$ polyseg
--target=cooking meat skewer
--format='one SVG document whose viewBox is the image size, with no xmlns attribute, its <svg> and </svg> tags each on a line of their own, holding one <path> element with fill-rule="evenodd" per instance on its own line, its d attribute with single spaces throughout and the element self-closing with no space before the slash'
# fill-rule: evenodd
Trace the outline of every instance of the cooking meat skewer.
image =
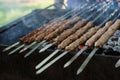
<svg viewBox="0 0 120 80">
<path fill-rule="evenodd" d="M 91 59 L 99 48 L 97 47 L 102 47 L 109 39 L 115 32 L 120 26 L 120 20 L 118 20 L 120 19 L 116 20 L 114 24 L 111 26 L 110 27 L 99 39 L 95 42 L 95 47 L 92 51 L 88 56 L 86 59 L 77 71 L 77 75 L 81 73 Z"/>
<path fill-rule="evenodd" d="M 44 41 L 42 42 L 36 45 L 38 46 L 32 49 L 34 50 L 32 50 L 28 53 L 30 54 L 35 50 L 41 45 L 45 42 Z M 15 52 L 25 46 L 24 44 L 20 46 L 14 50 L 9 53 L 10 54 L 14 53 Z M 35 42 L 34 42 L 30 45 L 26 47 L 28 48 L 23 49 L 21 52 L 25 50 L 35 44 L 37 43 Z M 48 29 L 49 30 L 52 28 Z M 32 40 L 27 40 L 30 41 Z M 34 37 L 33 39 L 35 39 Z M 47 32 L 48 32 L 48 31 L 47 30 Z M 42 34 L 42 36 L 43 36 L 43 35 Z"/>
<path fill-rule="evenodd" d="M 53 34 L 54 36 L 58 36 L 56 34 L 58 34 L 62 32 L 65 30 L 64 28 L 63 29 L 62 28 L 59 28 L 50 34 Z M 30 51 L 29 53 L 24 56 L 25 57 L 29 56 L 33 51 L 37 49 L 37 47 L 39 47 L 39 46 L 35 47 L 36 48 Z M 39 43 L 40 45 L 41 43 L 43 44 L 45 41 L 42 41 L 41 43 Z M 41 36 L 43 37 L 46 36 L 46 35 L 43 36 L 42 34 L 40 37 L 41 38 Z M 63 27 L 65 27 L 66 26 L 67 27 L 67 25 L 65 25 Z M 75 17 L 76 15 L 72 16 Z M 52 38 L 54 38 L 52 37 Z M 45 40 L 47 40 L 45 39 Z M 90 7 L 89 7 L 90 8 Z M 95 8 L 95 7 L 94 8 Z M 78 14 L 77 14 L 78 15 Z M 51 36 L 51 35 L 50 35 Z M 46 38 L 46 37 L 45 37 Z M 49 38 L 48 38 L 49 39 Z M 39 40 L 39 39 L 38 39 Z M 42 40 L 42 39 L 41 39 Z M 50 44 L 51 45 L 51 44 Z"/>
<path fill-rule="evenodd" d="M 80 41 L 80 39 L 83 39 L 83 37 L 84 37 L 83 43 L 88 37 L 92 36 L 92 34 L 94 34 L 98 30 L 99 27 L 93 27 L 93 28 L 91 28 L 90 31 L 83 35 L 80 39 L 77 39 L 77 42 L 79 40 Z M 36 69 L 40 68 L 41 67 L 41 63 L 43 65 L 44 64 L 43 61 L 45 62 L 44 60 L 40 63 L 40 65 L 38 65 L 36 66 Z M 54 54 L 60 50 L 56 50 L 53 54 Z M 76 47 L 74 47 L 74 50 Z M 47 60 L 49 59 L 50 57 Z M 85 38 L 85 37 L 87 37 Z M 91 34 L 90 34 L 91 33 Z M 89 34 L 90 34 L 90 35 Z M 79 44 L 79 43 L 78 43 Z M 46 59 L 45 60 L 46 60 Z"/>
<path fill-rule="evenodd" d="M 86 22 L 84 19 L 79 21 L 73 26 L 73 28 L 71 28 L 62 33 L 60 36 L 61 37 L 64 39 L 62 36 L 68 36 L 77 30 L 78 28 L 82 27 Z M 57 37 L 56 39 L 60 37 Z M 67 33 L 69 33 L 67 34 Z M 58 42 L 58 43 L 60 43 Z M 72 33 L 71 33 L 72 32 Z M 55 52 L 56 53 L 56 52 Z M 44 61 L 43 61 L 44 62 Z M 44 64 L 44 63 L 43 63 Z"/>
<path fill-rule="evenodd" d="M 30 47 L 37 43 L 38 42 L 33 42 L 33 43 L 29 45 L 20 51 L 21 52 L 25 51 L 26 50 Z M 93 5 L 88 8 L 90 8 L 96 5 L 94 3 Z M 79 14 L 84 11 L 79 11 L 81 12 L 78 12 Z M 32 38 L 35 39 L 37 37 Z M 45 41 L 41 42 L 44 43 L 44 42 Z M 40 36 L 39 33 L 38 35 Z M 43 36 L 42 33 L 41 35 Z M 82 6 L 81 8 L 83 8 Z M 78 15 L 77 13 L 76 15 Z M 86 9 L 86 11 L 87 11 L 87 10 Z M 29 41 L 30 41 L 30 40 L 29 39 Z M 41 44 L 41 43 L 40 42 L 40 44 Z M 36 49 L 37 49 L 37 48 L 36 47 Z M 33 51 L 33 50 L 32 49 L 32 51 Z"/>
<path fill-rule="evenodd" d="M 81 8 L 81 9 L 87 6 L 88 4 L 87 3 L 82 6 L 80 6 L 70 11 L 61 17 L 60 18 L 60 19 L 67 18 L 70 14 L 71 16 L 70 12 L 71 13 Z M 17 42 L 12 45 L 4 49 L 3 51 L 7 51 L 16 46 L 21 43 L 19 42 Z M 97 4 L 93 4 L 92 6 L 96 5 Z M 53 20 L 52 19 L 52 21 L 53 21 Z M 50 20 L 50 22 L 51 22 L 51 21 Z M 31 33 L 30 32 L 30 34 L 31 34 Z M 35 44 L 35 43 L 34 42 L 34 44 Z"/>
<path fill-rule="evenodd" d="M 77 17 L 73 18 L 73 19 L 68 21 L 67 23 L 62 25 L 62 26 L 57 28 L 55 31 L 59 31 L 62 30 L 60 31 L 67 29 L 70 25 L 74 23 L 80 19 L 79 17 Z M 37 45 L 38 46 L 34 48 L 23 57 L 25 57 L 29 56 L 29 55 L 40 46 L 38 45 L 42 43 L 40 43 Z M 40 40 L 37 38 L 36 38 L 36 39 Z M 41 38 L 40 36 L 39 38 Z M 43 36 L 43 35 L 42 34 L 42 36 Z"/>
<path fill-rule="evenodd" d="M 55 23 L 55 25 L 59 25 L 57 24 L 56 23 L 57 23 L 59 22 L 55 22 Z M 50 30 L 53 25 L 50 27 L 49 26 Z M 32 38 L 34 39 L 38 36 L 34 37 Z M 29 40 L 27 40 L 31 42 L 33 41 Z M 63 18 L 64 21 L 66 18 Z M 38 35 L 42 35 L 40 34 L 42 33 L 38 34 Z M 60 20 L 59 17 L 58 19 Z M 49 29 L 48 28 L 48 30 L 49 30 Z M 54 30 L 53 29 L 53 31 L 54 31 Z"/>
<path fill-rule="evenodd" d="M 36 66 L 36 69 L 40 68 L 44 64 L 51 58 L 60 51 L 60 49 L 58 49 L 52 53 L 53 53 L 43 60 L 41 63 Z M 56 41 L 56 43 L 60 41 L 55 40 Z M 90 19 L 90 17 L 88 19 Z M 59 38 L 59 37 L 56 37 Z M 63 38 L 64 41 L 64 38 Z M 49 44 L 52 45 L 52 44 Z M 94 14 L 93 14 L 94 15 Z M 66 32 L 65 32 L 66 33 Z M 64 34 L 64 33 L 63 33 Z M 62 35 L 62 34 L 61 34 Z M 65 35 L 64 35 L 65 36 Z M 61 39 L 62 40 L 62 39 Z M 49 45 L 48 45 L 49 46 Z"/>
<path fill-rule="evenodd" d="M 25 44 L 22 44 L 22 45 L 18 47 L 9 53 L 9 55 L 12 54 L 25 46 Z M 62 22 L 61 21 L 61 23 L 62 23 Z M 39 43 L 39 45 L 40 45 L 40 44 Z"/>
<path fill-rule="evenodd" d="M 58 42 L 59 42 L 65 39 L 64 38 L 66 38 L 67 37 L 67 35 L 64 35 L 64 37 L 63 37 L 63 34 L 62 37 L 60 41 L 58 41 L 58 39 L 55 40 L 55 43 L 48 44 L 48 45 L 41 49 L 39 52 L 40 53 L 43 52 L 52 46 L 56 43 L 56 44 L 58 44 Z M 90 15 L 87 19 L 86 21 L 89 20 L 93 15 L 96 14 L 96 12 L 93 13 L 93 14 Z M 103 8 L 106 7 L 107 5 L 102 7 L 103 7 L 97 10 L 97 12 L 101 11 Z M 78 31 L 78 33 L 82 30 Z M 91 24 L 91 22 L 88 25 Z M 50 37 L 49 39 L 51 39 Z M 68 34 L 68 33 L 67 33 Z M 69 36 L 69 35 L 68 35 Z M 59 39 L 60 39 L 60 38 Z M 64 44 L 64 43 L 63 44 Z"/>
<path fill-rule="evenodd" d="M 85 46 L 85 47 L 73 56 L 64 66 L 64 68 L 68 67 L 71 63 L 72 65 L 72 62 L 76 60 L 78 56 L 79 58 L 80 54 L 82 54 L 88 47 L 89 46 Z M 70 44 L 67 48 L 66 46 L 66 50 L 69 50 L 69 47 L 72 47 L 73 45 L 74 44 L 74 46 L 79 46 L 79 44 L 72 43 L 73 44 Z M 104 29 L 106 26 L 106 28 L 110 26 L 112 23 L 111 22 L 107 22 L 105 26 L 104 25 Z M 102 28 L 98 30 L 99 32 Z M 99 27 L 99 26 L 98 25 L 98 27 Z M 76 40 L 76 42 L 77 42 L 77 41 Z M 73 46 L 73 48 L 74 48 L 74 47 Z M 71 50 L 71 49 L 70 48 L 70 50 Z"/>
<path fill-rule="evenodd" d="M 41 68 L 36 72 L 36 74 L 40 74 L 41 73 L 50 66 L 58 60 L 68 53 L 68 51 L 66 51 L 64 52 L 51 61 L 47 64 Z M 100 17 L 102 13 L 105 13 L 103 12 L 107 10 L 105 10 L 99 15 L 100 16 L 96 18 L 92 21 L 95 21 Z M 58 52 L 61 50 L 59 49 L 58 49 L 53 52 L 53 53 Z M 37 65 L 36 68 L 38 68 Z"/>
<path fill-rule="evenodd" d="M 52 21 L 51 21 L 48 23 L 43 25 L 43 27 L 41 27 L 35 30 L 22 38 L 21 39 L 21 40 L 25 40 L 25 38 L 32 36 L 32 35 L 41 30 L 43 30 L 44 26 L 47 25 L 52 24 Z M 19 43 L 20 45 L 20 42 L 16 42 L 16 43 L 4 49 L 3 51 L 6 51 L 18 45 Z M 56 20 L 55 19 L 55 21 L 56 21 Z M 58 21 L 58 20 L 57 19 L 57 21 Z"/>
<path fill-rule="evenodd" d="M 112 21 L 108 21 L 113 16 L 115 15 L 116 12 L 116 10 L 108 18 L 106 18 L 106 20 L 103 23 L 101 23 L 101 25 L 99 25 L 101 27 L 105 22 L 107 22 L 103 28 L 101 28 L 96 32 L 96 34 L 94 35 L 91 38 L 86 41 L 86 44 L 85 44 L 86 46 L 77 53 L 68 62 L 66 62 L 66 64 L 64 65 L 64 68 L 68 67 L 69 65 L 72 64 L 73 61 L 75 61 L 88 48 L 88 46 L 91 47 L 98 38 L 100 38 L 101 35 L 102 35 L 103 33 L 105 33 L 106 30 L 109 28 L 109 26 L 111 26 L 112 25 Z M 107 21 L 108 21 L 108 22 Z"/>
<path fill-rule="evenodd" d="M 69 32 L 69 30 L 67 30 L 61 34 L 60 36 L 59 36 L 55 39 L 53 44 L 49 44 L 47 45 L 47 48 L 46 47 L 42 49 L 44 49 L 43 51 L 53 45 L 53 44 L 58 44 L 67 37 L 73 33 L 73 32 L 70 30 L 71 32 Z M 59 52 L 60 50 L 57 50 L 54 52 L 49 56 L 45 59 L 40 64 L 38 64 L 38 66 L 36 66 L 36 69 L 37 69 L 37 67 L 39 68 L 39 66 L 41 66 L 46 63 L 51 57 L 53 57 L 54 55 L 57 54 L 57 52 Z M 80 23 L 79 22 L 76 25 L 75 24 L 73 28 L 70 29 L 74 30 L 75 27 L 75 30 L 76 30 L 76 26 L 78 28 L 78 25 L 79 27 L 84 26 L 82 25 L 85 22 L 83 18 L 83 23 L 81 19 Z M 87 18 L 88 22 L 92 15 L 93 16 L 94 14 L 91 15 Z M 98 11 L 102 11 L 99 9 Z M 61 39 L 59 40 L 59 39 Z M 102 8 L 101 8 L 102 9 Z M 82 24 L 81 23 L 82 23 Z M 71 32 L 72 32 L 72 33 Z"/>
<path fill-rule="evenodd" d="M 60 27 L 61 25 L 66 23 L 67 21 L 66 20 L 61 22 L 60 22 L 56 25 L 52 25 L 45 30 L 41 31 L 37 33 L 35 33 L 37 34 L 33 36 L 29 39 L 29 43 L 32 42 L 34 43 L 32 43 L 26 47 L 21 50 L 20 52 L 22 52 L 26 50 L 30 47 L 37 43 L 38 42 L 33 42 L 36 37 L 45 33 L 45 32 L 57 29 L 57 27 Z M 55 22 L 55 24 L 56 24 L 56 23 Z"/>
</svg>

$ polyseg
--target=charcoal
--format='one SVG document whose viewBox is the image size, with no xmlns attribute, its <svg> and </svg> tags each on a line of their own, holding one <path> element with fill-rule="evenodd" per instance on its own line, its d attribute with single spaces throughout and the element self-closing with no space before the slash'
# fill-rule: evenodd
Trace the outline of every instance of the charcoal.
<svg viewBox="0 0 120 80">
<path fill-rule="evenodd" d="M 117 30 L 115 33 L 108 41 L 103 47 L 103 48 L 107 49 L 111 48 L 115 51 L 120 52 L 120 30 Z"/>
</svg>

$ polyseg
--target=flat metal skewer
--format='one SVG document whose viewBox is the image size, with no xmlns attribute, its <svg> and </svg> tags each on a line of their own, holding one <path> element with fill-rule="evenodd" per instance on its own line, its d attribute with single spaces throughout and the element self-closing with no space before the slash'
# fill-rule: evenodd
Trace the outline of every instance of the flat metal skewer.
<svg viewBox="0 0 120 80">
<path fill-rule="evenodd" d="M 25 51 L 29 48 L 36 44 L 38 42 L 34 42 L 32 43 L 21 50 L 20 51 L 19 53 L 21 53 Z"/>
<path fill-rule="evenodd" d="M 120 58 L 115 65 L 115 66 L 117 69 L 120 65 Z"/>
<path fill-rule="evenodd" d="M 9 46 L 3 50 L 3 52 L 7 51 L 19 44 L 21 42 L 17 42 L 15 43 L 10 46 Z"/>
<path fill-rule="evenodd" d="M 43 42 L 38 43 L 35 47 L 24 56 L 24 58 L 28 57 L 31 53 L 32 55 L 32 51 L 33 52 L 42 45 L 45 41 L 41 41 Z"/>
<path fill-rule="evenodd" d="M 53 43 L 51 43 L 47 45 L 38 52 L 41 53 L 43 52 L 55 44 Z"/>
<path fill-rule="evenodd" d="M 68 67 L 69 65 L 73 63 L 73 61 L 75 61 L 86 49 L 87 51 L 88 46 L 86 46 L 82 49 L 72 57 L 69 61 L 65 63 L 64 68 Z"/>
<path fill-rule="evenodd" d="M 25 44 L 22 44 L 22 45 L 18 47 L 9 53 L 8 55 L 10 55 L 14 53 L 19 50 L 25 46 Z"/>
<path fill-rule="evenodd" d="M 40 74 L 41 73 L 49 67 L 58 60 L 68 53 L 68 51 L 66 51 L 64 52 L 55 58 L 47 64 L 41 68 L 36 72 L 36 74 Z"/>
<path fill-rule="evenodd" d="M 41 67 L 42 66 L 55 55 L 61 50 L 59 49 L 56 50 L 52 53 L 46 58 L 35 67 L 35 69 L 37 69 Z"/>
<path fill-rule="evenodd" d="M 91 53 L 90 53 L 86 59 L 80 67 L 79 69 L 78 67 L 77 74 L 78 76 L 84 69 L 88 63 L 94 55 L 99 48 L 94 48 Z"/>
</svg>

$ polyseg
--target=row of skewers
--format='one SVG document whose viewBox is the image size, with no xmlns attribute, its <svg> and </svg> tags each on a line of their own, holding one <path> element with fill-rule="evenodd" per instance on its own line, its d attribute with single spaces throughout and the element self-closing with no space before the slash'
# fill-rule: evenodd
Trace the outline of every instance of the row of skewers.
<svg viewBox="0 0 120 80">
<path fill-rule="evenodd" d="M 95 47 L 94 48 L 77 71 L 77 75 L 81 73 L 90 60 L 94 55 L 98 49 L 104 45 L 115 32 L 120 26 L 120 20 L 116 18 L 120 17 L 119 10 L 120 9 L 116 9 L 109 14 L 101 23 L 96 26 L 95 24 L 98 19 L 102 16 L 109 10 L 110 4 L 108 3 L 109 4 L 105 4 L 100 8 L 98 8 L 96 4 L 89 6 L 86 4 L 82 5 L 84 6 L 79 6 L 79 7 L 69 12 L 65 15 L 59 18 L 53 20 L 48 23 L 37 29 L 25 36 L 21 38 L 20 37 L 20 42 L 18 42 L 4 49 L 4 51 L 6 51 L 17 45 L 21 43 L 24 43 L 9 53 L 9 55 L 12 54 L 17 51 L 20 50 L 20 53 L 24 51 L 33 46 L 34 46 L 33 49 L 32 49 L 24 56 L 25 58 L 32 54 L 32 52 L 42 46 L 39 52 L 39 53 L 43 52 L 52 46 L 57 46 L 57 49 L 41 62 L 35 67 L 38 71 L 37 70 L 36 74 L 40 74 L 41 73 L 57 61 L 63 57 L 70 52 L 75 50 L 80 45 L 85 45 L 84 48 L 77 52 L 64 66 L 64 68 L 68 67 L 71 64 L 83 53 L 89 48 Z M 59 52 L 62 50 L 64 50 L 65 51 L 48 63 L 46 62 L 48 61 Z M 92 13 L 88 15 L 83 17 L 84 14 L 90 13 L 91 11 Z M 97 14 L 98 14 L 92 21 L 91 19 L 92 17 Z M 117 16 L 113 18 L 117 13 Z M 47 63 L 46 65 L 44 64 Z M 45 45 L 43 46 L 41 45 Z"/>
</svg>

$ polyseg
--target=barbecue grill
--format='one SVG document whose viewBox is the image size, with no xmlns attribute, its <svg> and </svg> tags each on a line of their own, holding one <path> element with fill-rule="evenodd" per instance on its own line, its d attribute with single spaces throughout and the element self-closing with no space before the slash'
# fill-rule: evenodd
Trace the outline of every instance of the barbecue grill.
<svg viewBox="0 0 120 80">
<path fill-rule="evenodd" d="M 67 9 L 63 10 L 43 10 L 50 14 L 53 12 L 55 17 L 49 18 L 38 13 L 42 11 L 40 10 L 34 11 L 30 14 L 14 22 L 7 25 L 3 28 L 2 27 L 0 37 L 1 47 L 0 45 L 1 50 L 0 61 L 1 70 L 1 75 L 0 79 L 3 80 L 15 80 L 13 79 L 22 80 L 37 80 L 41 79 L 46 80 L 46 79 L 51 80 L 57 80 L 55 79 L 62 80 L 80 80 L 78 79 L 86 80 L 91 79 L 89 80 L 100 79 L 104 80 L 108 79 L 113 80 L 118 80 L 119 78 L 120 69 L 114 66 L 118 59 L 120 54 L 119 51 L 115 51 L 111 48 L 99 48 L 99 50 L 96 49 L 96 53 L 95 55 L 85 68 L 81 74 L 77 75 L 76 76 L 76 72 L 80 66 L 89 55 L 88 53 L 90 53 L 93 49 L 94 48 L 87 49 L 85 48 L 89 48 L 85 46 L 85 47 L 80 50 L 85 50 L 83 49 L 87 50 L 77 58 L 69 67 L 65 68 L 63 68 L 64 64 L 72 58 L 80 49 L 78 48 L 72 51 L 68 51 L 60 50 L 56 51 L 57 50 L 55 45 L 50 42 L 42 41 L 24 51 L 25 52 L 19 53 L 20 50 L 14 52 L 8 55 L 10 51 L 2 52 L 7 46 L 12 44 L 18 41 L 18 37 L 19 38 L 25 35 L 41 25 L 43 25 L 38 22 L 43 22 L 43 24 L 48 22 L 52 19 L 61 16 L 63 16 L 59 18 L 63 20 L 69 19 L 67 20 L 74 19 L 74 17 L 79 16 L 83 19 L 84 19 L 88 22 L 92 20 L 95 22 L 94 25 L 104 26 L 106 21 L 111 20 L 116 21 L 117 17 L 119 20 L 119 10 L 117 9 L 113 10 L 109 9 L 109 2 L 108 4 L 104 4 L 102 8 L 98 8 L 95 3 L 89 7 L 86 3 L 85 5 L 81 5 L 73 10 L 69 11 Z M 36 66 L 52 53 L 54 52 L 55 54 L 55 50 L 58 54 L 56 55 L 48 61 L 48 64 L 52 61 L 58 57 L 60 57 L 61 54 L 70 52 L 68 53 L 70 54 L 64 55 L 64 57 L 61 56 L 61 59 L 56 60 L 56 62 L 46 69 L 42 72 L 38 74 L 36 74 L 37 71 Z M 24 44 L 19 44 L 18 46 L 14 46 L 12 49 L 13 51 L 18 48 L 22 45 L 24 46 Z M 16 31 L 13 35 L 12 33 L 13 38 L 10 34 L 7 34 L 11 31 L 19 30 L 18 29 L 21 31 Z M 23 29 L 27 29 L 25 33 L 20 33 Z M 77 23 L 78 22 L 74 22 L 74 24 L 71 24 L 69 28 L 71 29 L 73 25 Z M 42 42 L 42 45 L 40 44 L 42 46 L 35 47 L 41 42 Z M 44 51 L 45 52 L 39 53 L 39 52 L 40 49 Z M 30 25 L 31 22 L 36 24 L 34 25 L 32 24 Z M 98 16 L 95 19 L 94 16 Z M 20 27 L 22 24 L 23 28 Z M 31 14 L 33 18 L 31 19 Z M 56 14 L 59 13 L 60 15 Z M 37 17 L 38 19 L 34 18 Z M 4 36 L 7 35 L 8 37 Z M 108 18 L 105 17 L 107 16 Z M 78 18 L 77 21 L 79 20 Z M 47 48 L 45 47 L 48 46 Z M 28 58 L 23 58 L 26 57 Z"/>
</svg>

